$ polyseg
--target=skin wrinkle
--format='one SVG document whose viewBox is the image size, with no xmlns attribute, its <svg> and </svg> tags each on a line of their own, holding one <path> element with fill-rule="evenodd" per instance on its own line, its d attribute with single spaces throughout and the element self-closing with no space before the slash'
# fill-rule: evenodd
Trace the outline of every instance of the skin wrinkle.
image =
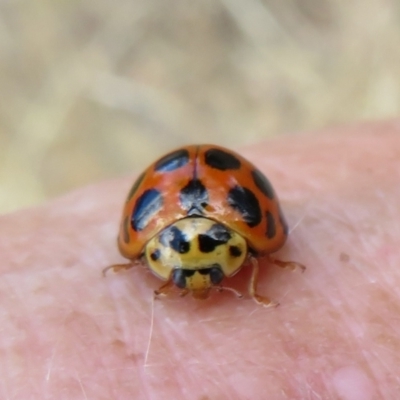
<svg viewBox="0 0 400 400">
<path fill-rule="evenodd" d="M 79 385 L 81 388 L 83 396 L 84 396 L 85 400 L 88 400 L 88 398 L 85 391 L 82 381 L 79 376 L 80 375 L 76 374 L 76 380 L 78 381 Z"/>
<path fill-rule="evenodd" d="M 217 362 L 213 371 L 217 372 L 210 375 L 211 376 L 214 389 L 216 393 L 219 386 L 219 382 L 223 381 L 225 377 L 223 372 L 222 365 L 217 360 L 223 359 L 223 352 L 219 352 L 219 354 L 216 354 L 215 357 Z M 206 333 L 211 331 L 205 326 L 203 326 L 203 330 L 206 340 L 204 343 L 204 348 L 218 346 L 221 339 L 215 334 L 210 333 Z M 228 398 L 234 399 L 236 397 L 235 388 L 233 384 L 225 393 Z M 232 332 L 232 337 L 234 337 L 234 332 Z"/>
<path fill-rule="evenodd" d="M 104 360 L 103 352 L 104 351 L 100 350 L 103 345 L 104 344 L 100 344 L 99 346 L 92 348 L 96 350 L 92 352 L 94 353 L 96 359 L 100 361 L 98 365 L 101 365 L 101 371 L 97 367 L 96 374 L 98 375 L 105 376 L 103 375 L 107 376 L 107 379 L 101 379 L 102 382 L 109 382 L 109 385 L 110 389 L 113 388 L 112 382 L 109 378 L 108 380 L 109 375 L 107 372 L 106 364 L 108 363 Z M 69 325 L 70 325 L 74 318 L 73 313 L 68 313 L 67 316 L 67 320 L 69 321 Z M 105 329 L 98 329 L 98 333 L 92 336 L 94 337 L 101 337 L 101 332 Z M 67 332 L 69 331 L 69 327 L 68 326 L 64 329 L 61 330 Z M 67 335 L 63 338 L 63 342 L 64 342 L 68 339 Z M 85 323 L 86 325 L 88 320 L 86 317 L 85 319 Z M 107 313 L 102 313 L 104 314 L 98 314 L 101 315 L 107 315 Z M 111 397 L 115 397 L 115 395 L 111 395 Z M 84 336 L 82 339 L 86 340 Z M 102 370 L 104 373 L 101 373 Z M 62 358 L 62 354 L 61 357 L 59 358 Z M 108 314 L 111 315 L 113 314 Z"/>
<path fill-rule="evenodd" d="M 361 324 L 361 321 L 359 320 L 357 310 L 354 310 L 351 305 L 351 301 L 342 301 L 341 311 L 342 315 L 347 317 L 342 319 L 342 322 L 345 322 L 350 332 L 352 331 L 351 327 L 355 320 L 357 324 Z M 334 284 L 337 280 L 338 276 L 335 272 L 329 275 L 329 283 L 330 287 L 335 287 L 336 292 L 340 294 L 339 298 L 344 299 L 349 299 L 348 294 L 343 292 L 339 283 Z M 363 351 L 362 344 L 352 336 L 346 338 L 350 348 L 354 349 L 355 346 L 358 350 L 354 354 L 363 354 L 362 349 Z M 331 308 L 335 310 L 335 304 L 331 300 L 329 296 L 325 297 L 321 296 L 331 302 Z M 374 377 L 376 383 L 379 381 L 372 369 L 368 367 L 368 370 Z M 369 360 L 364 357 L 366 364 L 364 365 L 369 366 Z M 326 289 L 321 288 L 321 294 Z M 328 378 L 327 383 L 328 387 L 330 386 Z M 299 366 L 299 370 L 302 370 L 301 366 Z M 363 339 L 366 341 L 366 338 Z"/>
<path fill-rule="evenodd" d="M 363 343 L 353 337 L 351 339 L 351 345 L 357 348 L 357 353 L 362 354 L 362 357 L 365 362 L 357 366 L 370 378 L 372 374 L 373 381 L 376 387 L 378 387 L 379 377 L 374 369 L 374 363 L 370 363 L 368 357 L 363 350 Z M 351 312 L 346 319 L 346 324 L 351 332 L 351 324 L 354 319 L 358 325 L 362 323 L 357 318 L 357 313 L 349 307 Z M 364 342 L 366 342 L 368 338 L 364 337 Z M 381 396 L 383 396 L 383 393 L 377 393 Z"/>
<path fill-rule="evenodd" d="M 393 369 L 386 364 L 384 361 L 381 357 L 375 357 L 378 363 L 379 363 L 384 366 L 385 369 L 387 373 L 392 373 Z M 390 324 L 390 319 L 387 321 L 383 321 L 383 317 L 382 319 L 381 317 L 379 322 L 389 322 L 389 328 L 391 328 L 393 332 L 392 338 L 396 338 L 399 337 L 399 332 L 395 329 L 393 325 Z M 395 357 L 397 358 L 396 362 L 399 362 L 399 356 L 397 351 L 391 351 L 387 346 L 386 348 L 391 354 L 392 358 Z M 384 347 L 381 343 L 377 343 L 377 344 L 380 348 Z M 375 338 L 371 338 L 371 342 L 375 342 L 376 344 L 376 340 Z M 372 365 L 374 364 L 372 356 L 370 361 Z M 386 336 L 390 333 L 385 331 L 385 332 Z M 373 354 L 377 354 L 375 351 Z"/>
<path fill-rule="evenodd" d="M 290 354 L 290 351 L 286 351 L 281 353 L 289 360 L 291 356 L 295 358 L 296 362 L 293 366 L 293 368 L 296 372 L 293 376 L 293 372 L 287 376 L 287 381 L 292 381 L 291 389 L 297 396 L 301 396 L 303 399 L 309 392 L 308 388 L 312 386 L 308 383 L 310 375 L 310 373 L 306 373 L 309 360 L 301 354 L 294 356 Z M 296 332 L 291 332 L 286 335 L 291 337 L 286 340 L 295 343 L 297 339 Z M 320 383 L 320 387 L 322 384 L 324 388 L 324 393 L 329 391 L 329 385 L 322 383 L 323 379 Z M 322 370 L 321 373 L 323 374 L 326 372 Z M 304 383 L 308 384 L 306 385 L 308 386 L 304 387 Z M 288 398 L 294 398 L 289 396 Z"/>
<path fill-rule="evenodd" d="M 368 355 L 365 354 L 365 351 L 363 351 L 365 359 L 371 364 L 371 369 L 373 369 L 374 375 L 376 378 L 376 382 L 384 381 L 387 373 L 388 374 L 396 376 L 396 371 L 393 375 L 393 368 L 389 367 L 375 352 L 371 352 L 376 355 L 374 359 L 378 360 L 379 366 L 374 364 L 376 364 L 372 358 L 368 361 Z M 379 398 L 386 399 L 390 399 L 391 393 L 384 388 L 377 384 L 376 388 L 378 388 L 373 392 L 379 395 Z M 379 367 L 384 366 L 384 372 Z"/>
<path fill-rule="evenodd" d="M 288 382 L 293 381 L 293 382 L 290 388 L 288 388 L 288 392 L 293 394 L 287 396 L 287 398 L 293 398 L 295 393 L 299 394 L 301 391 L 302 398 L 304 398 L 304 390 L 300 388 L 305 381 L 306 383 L 306 378 L 302 374 L 298 374 L 298 372 L 303 370 L 303 366 L 301 360 L 298 358 L 296 358 L 296 363 L 292 363 L 292 367 L 296 374 L 293 374 L 293 371 L 272 369 L 269 369 L 269 372 L 282 377 L 286 376 Z M 292 359 L 290 352 L 280 350 L 279 356 L 282 360 L 282 363 L 289 362 L 289 364 Z M 268 370 L 268 366 L 261 362 L 256 363 L 253 357 L 250 359 L 254 361 L 252 362 L 248 361 L 248 364 L 254 366 L 258 369 Z M 296 339 L 295 335 L 291 334 L 287 341 L 295 341 Z"/>
<path fill-rule="evenodd" d="M 153 334 L 154 326 L 154 313 L 155 303 L 154 305 L 155 300 L 155 296 L 152 297 L 151 310 L 151 319 L 149 331 L 149 336 L 148 343 L 146 349 L 144 363 L 144 367 L 145 369 L 148 365 L 148 358 L 150 351 L 151 347 L 151 343 Z"/>
<path fill-rule="evenodd" d="M 350 326 L 350 325 L 349 321 L 354 322 L 352 321 L 357 321 L 358 324 L 361 324 L 358 318 L 357 319 L 357 314 L 358 314 L 356 310 L 352 310 L 352 315 L 350 315 L 351 316 L 347 318 L 347 325 Z M 379 380 L 379 377 L 377 377 L 373 367 L 373 363 L 371 363 L 369 359 L 366 356 L 365 360 L 367 364 L 367 365 L 371 365 L 371 368 L 369 368 L 370 372 L 373 373 L 376 382 L 380 381 Z M 345 298 L 349 299 L 349 296 L 344 295 L 343 298 Z M 345 311 L 347 312 L 343 313 L 345 315 L 349 315 L 349 313 L 350 312 Z M 383 393 L 380 393 L 380 396 L 384 396 Z M 366 308 L 370 308 L 370 305 L 367 306 Z M 349 308 L 348 306 L 348 310 L 351 310 L 350 306 Z M 358 343 L 356 340 L 355 344 L 357 345 Z M 361 269 L 358 271 L 361 272 Z M 368 339 L 364 339 L 365 341 Z M 367 246 L 364 247 L 367 248 Z M 362 350 L 362 348 L 359 349 Z"/>
<path fill-rule="evenodd" d="M 132 352 L 127 345 L 131 340 L 132 335 L 127 324 L 127 318 L 123 315 L 125 310 L 124 303 L 128 303 L 131 302 L 133 307 L 134 305 L 131 299 L 131 293 L 129 290 L 124 290 L 125 294 L 118 290 L 118 297 L 115 296 L 114 286 L 109 290 L 113 303 L 113 307 L 117 314 L 117 319 L 118 323 L 116 330 L 122 334 L 124 348 L 127 355 Z M 143 377 L 139 381 L 141 385 L 143 392 L 146 393 L 146 398 L 151 398 L 151 390 L 146 383 L 146 374 L 148 373 L 147 369 L 148 365 L 146 365 L 147 359 L 147 347 L 145 352 L 143 350 L 144 358 L 144 368 L 141 366 L 137 369 L 137 365 L 143 363 L 141 358 L 138 363 L 136 362 L 134 367 L 130 368 L 124 368 L 125 372 L 129 369 L 138 370 L 139 374 Z M 142 319 L 147 320 L 147 314 L 145 310 L 141 308 L 142 312 L 141 314 Z M 125 274 L 125 280 L 127 274 L 130 278 L 132 275 L 131 270 Z M 112 394 L 116 398 L 118 397 L 117 392 Z M 121 284 L 119 284 L 117 289 L 121 289 Z M 125 288 L 125 282 L 122 283 L 123 287 Z"/>
<path fill-rule="evenodd" d="M 64 329 L 60 331 L 60 347 L 59 356 L 56 360 L 55 370 L 59 369 L 58 363 L 66 354 L 71 362 L 76 362 L 79 366 L 77 369 L 66 374 L 62 378 L 57 374 L 53 374 L 53 379 L 49 382 L 53 385 L 60 379 L 65 382 L 75 383 L 75 392 L 81 392 L 84 385 L 89 385 L 90 379 L 85 371 L 92 365 L 97 364 L 99 357 L 96 343 L 90 343 L 90 337 L 94 336 L 91 331 L 100 332 L 99 328 L 88 314 L 81 311 L 72 311 L 67 314 L 64 320 Z M 77 351 L 73 352 L 67 344 L 68 338 L 71 338 Z M 88 349 L 91 349 L 92 357 L 88 359 L 87 356 Z"/>
<path fill-rule="evenodd" d="M 60 342 L 61 338 L 62 337 L 58 337 L 53 347 L 51 352 L 51 356 L 48 365 L 48 367 L 45 379 L 46 385 L 47 386 L 50 380 L 53 368 L 53 365 L 58 346 Z"/>
<path fill-rule="evenodd" d="M 359 253 L 363 252 L 365 262 L 367 262 L 367 259 L 376 258 L 376 249 L 380 247 L 382 243 L 387 243 L 390 239 L 389 240 L 385 238 L 378 240 L 382 236 L 386 236 L 386 232 L 380 231 L 382 232 L 374 232 L 372 243 L 371 242 L 371 236 L 357 235 L 358 242 L 362 247 L 362 251 L 358 245 Z M 392 298 L 394 299 L 399 297 L 397 287 L 393 285 L 393 277 L 389 278 L 386 272 L 386 266 L 382 264 L 373 271 L 380 276 L 373 278 L 373 282 L 382 287 L 385 291 L 389 290 Z M 388 215 L 387 218 L 391 220 L 394 218 L 394 215 Z M 396 274 L 397 270 L 396 268 L 393 268 L 394 274 Z M 358 267 L 361 271 L 362 266 Z M 379 224 L 377 228 L 379 230 Z"/>
<path fill-rule="evenodd" d="M 314 395 L 315 391 L 312 388 L 312 387 L 306 379 L 304 389 L 303 388 L 303 393 L 301 394 L 303 398 L 310 399 L 315 399 Z"/>
<path fill-rule="evenodd" d="M 198 390 L 198 396 L 203 395 L 210 395 L 214 394 L 211 398 L 215 397 L 215 395 L 218 391 L 219 383 L 223 378 L 222 373 L 220 368 L 214 368 L 214 373 L 208 374 L 203 386 Z M 193 371 L 189 367 L 189 379 L 192 383 L 193 387 L 195 387 L 198 380 L 197 371 Z M 235 398 L 235 393 L 233 393 L 233 388 L 229 388 L 224 391 L 224 396 L 229 399 Z M 185 382 L 185 378 L 181 377 L 179 378 L 182 383 L 181 387 L 185 388 L 186 387 Z M 187 398 L 190 394 L 186 388 L 185 392 L 183 398 Z M 205 384 L 207 381 L 207 387 Z"/>
<path fill-rule="evenodd" d="M 21 367 L 23 357 L 28 364 L 33 366 L 37 364 L 35 360 L 35 355 L 31 348 L 27 348 L 23 345 L 29 335 L 31 340 L 37 345 L 36 351 L 40 352 L 44 351 L 42 346 L 38 347 L 37 335 L 41 328 L 36 324 L 34 319 L 30 315 L 29 308 L 30 304 L 26 295 L 20 292 L 24 289 L 20 285 L 16 285 L 12 283 L 13 276 L 9 275 L 5 277 L 7 285 L 12 292 L 11 296 L 14 307 L 20 307 L 22 314 L 11 319 L 11 329 L 13 329 L 13 333 L 7 333 L 8 339 L 10 339 L 10 348 L 14 347 L 13 351 L 9 352 L 9 365 L 12 365 L 15 361 L 19 362 L 19 367 Z M 39 389 L 35 379 L 38 371 L 32 369 L 29 374 L 25 377 L 25 384 L 26 386 L 30 385 L 35 386 L 36 391 Z M 6 372 L 10 369 L 6 367 Z M 36 325 L 38 329 L 34 329 Z"/>
<path fill-rule="evenodd" d="M 172 374 L 169 381 L 174 382 L 174 393 L 173 398 L 186 398 L 185 393 L 185 389 L 190 383 L 191 372 L 190 363 L 188 368 L 187 360 L 184 352 L 181 356 L 178 347 L 177 349 L 174 342 L 179 343 L 180 341 L 180 336 L 171 335 L 171 336 L 163 338 L 163 347 L 167 355 L 166 357 L 168 361 L 161 368 L 161 370 L 170 370 Z M 160 365 L 150 365 L 147 369 L 147 374 L 153 373 L 152 375 L 153 379 L 157 379 L 158 374 L 157 373 L 160 369 Z M 184 362 L 186 373 L 182 376 L 178 369 L 180 362 Z M 161 332 L 159 328 L 157 332 Z"/>
<path fill-rule="evenodd" d="M 107 381 L 110 388 L 111 396 L 115 397 L 117 394 L 115 390 L 113 387 L 112 382 L 107 370 L 107 360 L 105 360 L 103 351 L 102 351 L 101 347 L 97 347 L 96 350 L 96 355 L 99 361 L 100 361 L 99 364 L 101 368 L 104 372 L 101 376 L 105 376 L 105 381 Z M 84 387 L 82 383 L 82 389 L 86 398 L 86 391 L 84 391 Z M 98 329 L 100 335 L 101 331 L 100 327 L 96 326 Z"/>
<path fill-rule="evenodd" d="M 1 355 L 0 360 L 0 368 L 1 376 L 7 379 L 1 379 L 0 384 L 1 391 L 0 392 L 2 398 L 11 399 L 11 389 L 8 383 L 7 378 L 10 373 L 8 366 L 12 364 L 10 360 L 11 356 L 10 353 L 12 352 L 11 348 L 7 350 L 2 348 L 0 348 Z M 5 328 L 1 329 L 1 333 L 0 337 L 4 337 L 6 330 Z"/>
<path fill-rule="evenodd" d="M 303 214 L 299 217 L 298 217 L 296 222 L 289 228 L 288 235 L 290 237 L 296 229 L 300 226 L 303 221 L 308 215 L 308 209 L 306 209 Z"/>
<path fill-rule="evenodd" d="M 382 379 L 384 374 L 380 373 L 378 370 L 378 364 L 382 366 L 384 370 L 386 370 L 388 374 L 393 372 L 392 368 L 390 368 L 386 362 L 384 362 L 382 358 L 377 356 L 377 352 L 372 352 L 376 357 L 371 357 L 371 355 L 364 351 L 365 357 L 368 358 L 368 357 L 372 359 L 367 361 L 372 365 L 372 368 L 376 366 L 375 370 L 377 370 L 376 374 L 381 375 L 379 378 Z M 396 328 L 390 323 L 390 319 L 383 319 L 383 317 L 377 316 L 379 318 L 380 322 L 385 323 L 388 328 L 392 329 L 392 333 L 393 337 L 397 337 L 397 333 Z M 369 337 L 370 341 L 377 343 L 376 339 L 370 334 L 370 330 L 366 330 L 366 334 L 370 336 Z M 388 355 L 392 356 L 398 354 L 392 350 L 388 350 Z M 388 393 L 384 394 L 382 391 L 381 395 L 384 398 L 390 394 Z M 394 364 L 398 364 L 400 360 L 396 360 Z"/>
<path fill-rule="evenodd" d="M 194 366 L 197 369 L 208 371 L 205 375 L 207 376 L 206 381 L 214 387 L 214 392 L 218 393 L 219 381 L 225 378 L 221 369 L 221 364 L 216 361 L 220 358 L 217 353 L 211 365 L 204 356 L 208 348 L 215 348 L 217 351 L 221 345 L 218 345 L 221 339 L 217 337 L 213 340 L 207 336 L 207 328 L 203 324 L 194 326 L 190 326 L 186 324 L 181 325 L 177 324 L 177 319 L 167 320 L 167 329 L 172 330 L 167 340 L 168 346 L 164 347 L 168 349 L 168 356 L 169 364 L 173 369 L 183 360 L 188 369 L 189 376 L 183 377 L 179 376 L 176 378 L 179 382 L 184 378 L 183 386 L 187 385 L 191 376 L 193 380 L 193 386 L 196 386 L 197 373 L 192 371 Z M 224 398 L 236 398 L 234 391 L 234 385 L 224 389 Z M 191 337 L 194 332 L 201 338 L 192 343 L 187 344 L 185 349 L 184 346 L 185 342 L 185 337 Z M 243 355 L 238 358 L 238 362 L 248 362 L 242 359 Z M 183 393 L 183 398 L 186 398 L 185 393 Z M 216 319 L 215 322 L 221 322 Z M 164 327 L 164 324 L 159 327 Z M 173 361 L 170 360 L 173 356 Z"/>
</svg>

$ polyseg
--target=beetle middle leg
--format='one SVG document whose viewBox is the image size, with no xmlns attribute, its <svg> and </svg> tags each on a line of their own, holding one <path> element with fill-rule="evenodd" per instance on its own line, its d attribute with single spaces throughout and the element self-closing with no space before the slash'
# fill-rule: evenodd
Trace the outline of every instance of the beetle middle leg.
<svg viewBox="0 0 400 400">
<path fill-rule="evenodd" d="M 278 260 L 270 256 L 267 256 L 267 260 L 271 263 L 278 266 L 282 268 L 288 268 L 292 271 L 293 271 L 298 268 L 302 270 L 300 271 L 303 272 L 307 269 L 306 268 L 303 264 L 297 262 L 291 261 L 284 261 Z"/>
</svg>

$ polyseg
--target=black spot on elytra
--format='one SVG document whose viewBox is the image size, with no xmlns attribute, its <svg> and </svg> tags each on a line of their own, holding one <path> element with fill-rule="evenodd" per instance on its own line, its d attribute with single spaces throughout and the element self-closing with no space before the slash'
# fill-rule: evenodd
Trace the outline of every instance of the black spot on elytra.
<svg viewBox="0 0 400 400">
<path fill-rule="evenodd" d="M 263 174 L 258 170 L 256 169 L 252 171 L 252 173 L 253 181 L 260 191 L 270 199 L 274 199 L 274 191 L 269 181 L 264 174 Z"/>
<path fill-rule="evenodd" d="M 185 149 L 180 149 L 168 154 L 157 161 L 154 167 L 155 171 L 162 172 L 168 172 L 173 171 L 183 166 L 188 163 L 189 159 L 189 152 Z"/>
<path fill-rule="evenodd" d="M 209 166 L 216 169 L 223 170 L 236 170 L 240 168 L 241 164 L 240 160 L 236 157 L 230 153 L 219 149 L 210 149 L 205 152 L 205 163 Z"/>
<path fill-rule="evenodd" d="M 187 210 L 187 215 L 200 215 L 204 214 L 204 209 L 208 204 L 208 193 L 205 187 L 200 180 L 196 179 L 191 179 L 185 187 L 181 189 L 179 197 L 183 209 Z"/>
<path fill-rule="evenodd" d="M 151 219 L 163 205 L 163 199 L 160 192 L 155 189 L 149 189 L 144 192 L 136 201 L 133 211 L 131 219 L 131 224 L 132 228 L 136 231 L 141 231 L 147 226 Z"/>
<path fill-rule="evenodd" d="M 229 191 L 227 200 L 230 206 L 241 214 L 242 217 L 249 227 L 255 227 L 260 223 L 262 219 L 262 215 L 259 203 L 256 197 L 252 191 L 248 189 L 241 186 L 235 186 Z"/>
<path fill-rule="evenodd" d="M 181 254 L 184 254 L 190 251 L 190 243 L 187 239 L 185 234 L 175 226 L 165 229 L 160 235 L 160 241 L 164 246 L 169 247 Z"/>
<path fill-rule="evenodd" d="M 289 230 L 288 225 L 284 216 L 281 209 L 279 209 L 279 220 L 282 226 L 284 234 L 287 235 Z"/>
<path fill-rule="evenodd" d="M 129 192 L 127 197 L 126 202 L 129 202 L 136 192 L 138 188 L 142 182 L 145 176 L 145 172 L 143 172 L 136 180 L 132 187 L 131 188 Z"/>
<path fill-rule="evenodd" d="M 270 239 L 274 238 L 274 237 L 276 233 L 276 227 L 275 220 L 273 214 L 269 211 L 267 211 L 266 214 L 266 221 L 267 227 L 266 232 L 266 236 Z"/>
<path fill-rule="evenodd" d="M 124 242 L 128 244 L 130 240 L 129 231 L 129 219 L 130 218 L 126 217 L 123 222 L 123 238 Z"/>
<path fill-rule="evenodd" d="M 153 261 L 157 261 L 160 258 L 161 254 L 160 250 L 159 249 L 155 249 L 150 255 L 150 257 Z"/>
<path fill-rule="evenodd" d="M 229 247 L 229 252 L 232 257 L 240 257 L 242 254 L 242 250 L 237 246 L 233 246 L 233 245 Z"/>
<path fill-rule="evenodd" d="M 216 223 L 209 230 L 203 234 L 199 234 L 198 237 L 199 248 L 202 253 L 208 253 L 214 251 L 217 246 L 227 243 L 231 239 L 231 235 L 227 228 L 224 225 Z"/>
</svg>

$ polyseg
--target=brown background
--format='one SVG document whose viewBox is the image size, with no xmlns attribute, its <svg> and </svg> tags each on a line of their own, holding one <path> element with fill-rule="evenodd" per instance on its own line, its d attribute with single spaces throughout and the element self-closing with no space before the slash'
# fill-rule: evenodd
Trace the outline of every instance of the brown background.
<svg viewBox="0 0 400 400">
<path fill-rule="evenodd" d="M 0 2 L 0 212 L 5 212 L 38 202 L 84 184 L 138 171 L 167 149 L 189 142 L 214 142 L 236 148 L 272 135 L 287 134 L 355 120 L 384 118 L 398 115 L 400 108 L 400 2 L 393 0 L 360 0 L 348 1 L 326 0 L 122 0 L 116 1 L 20 0 Z"/>
</svg>

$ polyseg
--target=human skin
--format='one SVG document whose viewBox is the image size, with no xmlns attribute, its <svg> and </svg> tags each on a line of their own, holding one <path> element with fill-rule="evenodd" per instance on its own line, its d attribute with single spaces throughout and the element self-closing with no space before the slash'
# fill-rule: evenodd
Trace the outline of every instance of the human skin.
<svg viewBox="0 0 400 400">
<path fill-rule="evenodd" d="M 274 257 L 304 263 L 308 270 L 290 272 L 260 260 L 259 292 L 281 303 L 278 308 L 263 308 L 249 298 L 237 299 L 231 292 L 215 293 L 206 301 L 172 295 L 154 301 L 153 292 L 162 282 L 141 266 L 115 274 L 111 272 L 104 278 L 101 272 L 106 265 L 125 261 L 118 253 L 115 240 L 122 204 L 133 181 L 131 177 L 86 187 L 35 208 L 0 217 L 0 311 L 0 398 L 9 400 L 150 399 L 325 399 L 365 400 L 378 399 L 397 399 L 400 388 L 400 259 L 399 248 L 400 226 L 400 122 L 392 122 L 338 128 L 313 134 L 277 138 L 245 148 L 241 152 L 268 175 L 279 195 L 284 212 L 291 228 L 290 239 Z M 226 283 L 245 293 L 250 271 L 245 269 Z"/>
</svg>

